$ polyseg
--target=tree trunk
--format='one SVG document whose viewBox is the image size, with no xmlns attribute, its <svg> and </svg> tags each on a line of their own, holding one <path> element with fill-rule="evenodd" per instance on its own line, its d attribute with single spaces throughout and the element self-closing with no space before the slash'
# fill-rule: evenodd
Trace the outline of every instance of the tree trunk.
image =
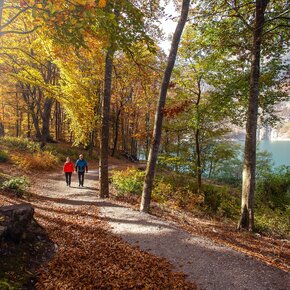
<svg viewBox="0 0 290 290">
<path fill-rule="evenodd" d="M 154 129 L 153 133 L 153 137 L 149 154 L 146 171 L 141 203 L 140 207 L 140 211 L 147 212 L 149 211 L 152 190 L 158 153 L 161 137 L 162 129 L 163 113 L 166 101 L 166 97 L 172 72 L 175 62 L 179 44 L 183 29 L 187 20 L 188 13 L 190 4 L 190 0 L 183 0 L 182 4 L 182 8 L 181 15 L 176 28 L 172 41 L 170 52 L 168 57 L 167 64 L 164 74 L 160 92 L 158 105 L 155 117 Z"/>
<path fill-rule="evenodd" d="M 30 117 L 30 113 L 28 110 L 27 115 L 27 138 L 30 138 L 31 136 L 31 130 Z"/>
<path fill-rule="evenodd" d="M 2 19 L 4 4 L 4 0 L 0 0 L 0 33 L 2 29 L 1 30 L 2 23 Z"/>
<path fill-rule="evenodd" d="M 196 173 L 197 189 L 197 193 L 200 194 L 201 192 L 202 181 L 201 176 L 202 172 L 201 163 L 201 158 L 200 139 L 200 109 L 201 93 L 202 95 L 201 88 L 201 78 L 198 78 L 197 81 L 198 92 L 197 96 L 197 100 L 195 105 L 196 109 L 196 121 L 195 140 L 196 160 Z"/>
<path fill-rule="evenodd" d="M 246 128 L 246 137 L 244 153 L 243 178 L 241 208 L 241 215 L 238 226 L 238 229 L 242 229 L 253 230 L 254 226 L 254 203 L 255 181 L 256 157 L 256 137 L 259 101 L 259 90 L 260 68 L 260 57 L 263 28 L 265 21 L 264 15 L 266 7 L 269 1 L 267 0 L 256 0 L 255 17 L 255 25 L 253 33 L 252 58 L 251 63 L 250 86 L 249 98 Z"/>
<path fill-rule="evenodd" d="M 113 149 L 111 155 L 113 157 L 115 153 L 115 151 L 117 147 L 118 140 L 119 128 L 119 122 L 120 116 L 122 109 L 122 105 L 121 108 L 118 109 L 115 122 L 115 133 L 113 145 Z"/>
<path fill-rule="evenodd" d="M 200 145 L 200 141 L 199 143 L 200 134 L 199 136 L 200 130 L 198 129 L 196 129 L 195 136 L 195 141 L 196 159 L 196 173 L 197 189 L 197 193 L 200 194 L 201 192 L 201 187 L 202 183 L 201 176 L 202 171 L 201 170 L 201 158 Z"/>
<path fill-rule="evenodd" d="M 31 111 L 31 115 L 33 123 L 36 133 L 36 137 L 39 141 L 41 138 L 41 133 L 39 125 L 39 119 L 38 117 L 33 110 L 34 109 L 30 110 Z"/>
<path fill-rule="evenodd" d="M 15 99 L 16 103 L 16 108 L 15 112 L 16 116 L 16 137 L 19 137 L 19 130 L 20 132 L 19 127 L 19 106 L 18 95 L 16 92 L 16 101 Z"/>
<path fill-rule="evenodd" d="M 55 140 L 59 140 L 59 124 L 60 120 L 59 116 L 60 116 L 58 108 L 59 103 L 56 100 L 55 105 Z"/>
<path fill-rule="evenodd" d="M 146 125 L 146 136 L 145 147 L 146 145 L 145 150 L 145 157 L 147 161 L 148 159 L 149 154 L 150 140 L 150 131 L 149 133 L 150 127 L 150 114 L 149 105 L 148 107 L 148 111 L 146 115 L 146 121 L 145 119 Z"/>
<path fill-rule="evenodd" d="M 46 98 L 43 109 L 42 118 L 42 132 L 41 136 L 42 142 L 48 142 L 52 140 L 50 133 L 50 123 L 51 111 L 53 104 L 53 99 L 51 98 Z"/>
<path fill-rule="evenodd" d="M 110 47 L 107 52 L 105 64 L 104 92 L 102 108 L 102 122 L 101 129 L 100 156 L 99 167 L 100 189 L 100 197 L 105 198 L 109 196 L 109 189 L 108 168 L 109 146 L 109 124 L 110 108 L 111 90 L 112 74 L 113 62 L 114 50 Z"/>
<path fill-rule="evenodd" d="M 4 125 L 1 121 L 0 123 L 0 137 L 3 137 L 5 134 Z"/>
</svg>

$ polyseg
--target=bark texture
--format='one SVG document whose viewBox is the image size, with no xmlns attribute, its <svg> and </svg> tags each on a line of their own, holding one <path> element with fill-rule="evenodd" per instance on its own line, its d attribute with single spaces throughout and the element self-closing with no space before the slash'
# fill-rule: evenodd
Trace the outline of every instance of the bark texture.
<svg viewBox="0 0 290 290">
<path fill-rule="evenodd" d="M 253 230 L 254 226 L 254 198 L 256 178 L 255 176 L 256 164 L 256 137 L 258 113 L 259 101 L 259 91 L 260 69 L 261 47 L 264 23 L 265 23 L 265 10 L 270 0 L 257 0 L 255 10 L 255 24 L 253 32 L 252 54 L 251 63 L 250 86 L 249 100 L 247 113 L 246 134 L 245 148 L 244 153 L 243 176 L 241 210 L 241 214 L 238 226 L 238 229 L 242 229 Z"/>
<path fill-rule="evenodd" d="M 190 0 L 183 0 L 182 4 L 181 15 L 178 22 L 172 41 L 170 52 L 168 57 L 167 64 L 164 74 L 159 97 L 159 100 L 155 117 L 153 136 L 150 150 L 147 165 L 144 183 L 140 208 L 140 211 L 144 212 L 148 212 L 149 210 L 154 177 L 159 147 L 161 139 L 162 128 L 163 116 L 167 93 L 169 85 L 172 72 L 175 62 L 179 44 L 180 40 L 185 24 L 187 20 L 190 3 Z"/>
<path fill-rule="evenodd" d="M 110 108 L 111 90 L 112 76 L 113 62 L 114 50 L 111 48 L 109 48 L 106 56 L 105 67 L 104 91 L 102 107 L 102 120 L 101 131 L 100 154 L 99 168 L 100 188 L 100 192 L 99 194 L 101 198 L 105 198 L 109 196 L 109 188 L 108 169 L 109 147 L 109 125 Z"/>
</svg>

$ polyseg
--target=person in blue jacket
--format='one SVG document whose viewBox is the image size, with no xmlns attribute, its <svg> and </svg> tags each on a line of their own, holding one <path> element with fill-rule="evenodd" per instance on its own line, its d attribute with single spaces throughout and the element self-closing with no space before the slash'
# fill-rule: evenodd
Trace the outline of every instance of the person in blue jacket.
<svg viewBox="0 0 290 290">
<path fill-rule="evenodd" d="M 86 160 L 84 159 L 82 153 L 81 155 L 80 153 L 79 158 L 76 162 L 75 166 L 75 170 L 78 174 L 79 184 L 79 186 L 84 186 L 84 179 L 85 171 L 87 174 L 88 170 L 88 165 Z"/>
</svg>

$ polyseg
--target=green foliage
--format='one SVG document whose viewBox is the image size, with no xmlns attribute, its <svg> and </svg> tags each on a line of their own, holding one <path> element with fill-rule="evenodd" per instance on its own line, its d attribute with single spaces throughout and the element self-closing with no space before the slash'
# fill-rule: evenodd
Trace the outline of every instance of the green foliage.
<svg viewBox="0 0 290 290">
<path fill-rule="evenodd" d="M 156 182 L 156 184 L 152 192 L 152 198 L 153 200 L 162 204 L 169 200 L 172 195 L 173 191 L 172 185 L 169 183 L 164 182 L 162 178 Z"/>
<path fill-rule="evenodd" d="M 258 231 L 264 232 L 285 237 L 290 233 L 290 166 L 282 166 L 271 172 L 265 172 L 260 177 L 257 183 L 256 194 L 256 205 L 255 226 Z"/>
<path fill-rule="evenodd" d="M 112 183 L 117 190 L 119 195 L 124 195 L 127 193 L 131 193 L 141 195 L 144 178 L 145 173 L 142 171 L 134 169 L 128 169 L 124 171 L 114 171 L 112 174 Z"/>
<path fill-rule="evenodd" d="M 0 138 L 0 145 L 1 145 L 5 148 L 12 150 L 29 152 L 32 153 L 40 151 L 40 144 L 30 140 L 26 138 L 16 137 L 5 136 Z"/>
<path fill-rule="evenodd" d="M 0 163 L 4 163 L 8 161 L 9 159 L 9 155 L 4 151 L 0 151 Z"/>
<path fill-rule="evenodd" d="M 21 195 L 27 188 L 30 184 L 29 180 L 24 176 L 20 177 L 12 177 L 2 183 L 1 189 L 14 192 L 18 195 Z"/>
<path fill-rule="evenodd" d="M 242 162 L 241 158 L 242 154 L 242 148 L 240 144 L 236 142 L 224 141 L 217 141 L 209 143 L 208 156 L 206 159 L 206 177 L 213 179 L 217 181 L 221 182 L 235 186 L 239 186 L 241 184 L 242 176 Z"/>
<path fill-rule="evenodd" d="M 211 184 L 209 185 L 204 185 L 203 189 L 204 197 L 204 201 L 203 205 L 206 211 L 210 214 L 216 214 L 222 217 L 234 218 L 238 217 L 239 213 L 239 197 L 237 194 L 230 192 L 233 190 L 229 187 L 225 186 L 220 186 Z"/>
<path fill-rule="evenodd" d="M 290 166 L 281 166 L 274 172 L 265 173 L 262 178 L 258 181 L 256 193 L 257 203 L 260 206 L 267 206 L 273 210 L 278 209 L 285 211 L 290 205 Z"/>
<path fill-rule="evenodd" d="M 10 281 L 9 280 L 4 278 L 3 280 L 1 277 L 0 282 L 0 289 L 6 290 L 19 289 L 21 288 L 21 284 L 16 282 Z"/>
<path fill-rule="evenodd" d="M 283 211 L 278 209 L 273 210 L 269 208 L 265 207 L 258 209 L 255 216 L 255 228 L 257 231 L 273 235 L 277 235 L 283 237 L 289 237 L 290 231 L 290 206 L 288 206 L 286 210 Z"/>
<path fill-rule="evenodd" d="M 173 154 L 159 154 L 158 159 L 158 166 L 162 168 L 167 168 L 165 169 L 173 170 L 177 172 L 188 172 L 190 171 L 192 166 L 192 162 L 187 160 L 186 160 L 185 156 L 173 156 Z"/>
</svg>

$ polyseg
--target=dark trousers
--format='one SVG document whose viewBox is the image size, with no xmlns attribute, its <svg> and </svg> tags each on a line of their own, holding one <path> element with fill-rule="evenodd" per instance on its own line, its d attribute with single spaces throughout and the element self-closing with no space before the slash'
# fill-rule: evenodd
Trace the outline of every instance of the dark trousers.
<svg viewBox="0 0 290 290">
<path fill-rule="evenodd" d="M 78 172 L 79 185 L 83 186 L 84 184 L 84 176 L 85 172 Z"/>
<path fill-rule="evenodd" d="M 71 185 L 71 182 L 72 172 L 65 172 L 65 176 L 67 185 Z"/>
</svg>

